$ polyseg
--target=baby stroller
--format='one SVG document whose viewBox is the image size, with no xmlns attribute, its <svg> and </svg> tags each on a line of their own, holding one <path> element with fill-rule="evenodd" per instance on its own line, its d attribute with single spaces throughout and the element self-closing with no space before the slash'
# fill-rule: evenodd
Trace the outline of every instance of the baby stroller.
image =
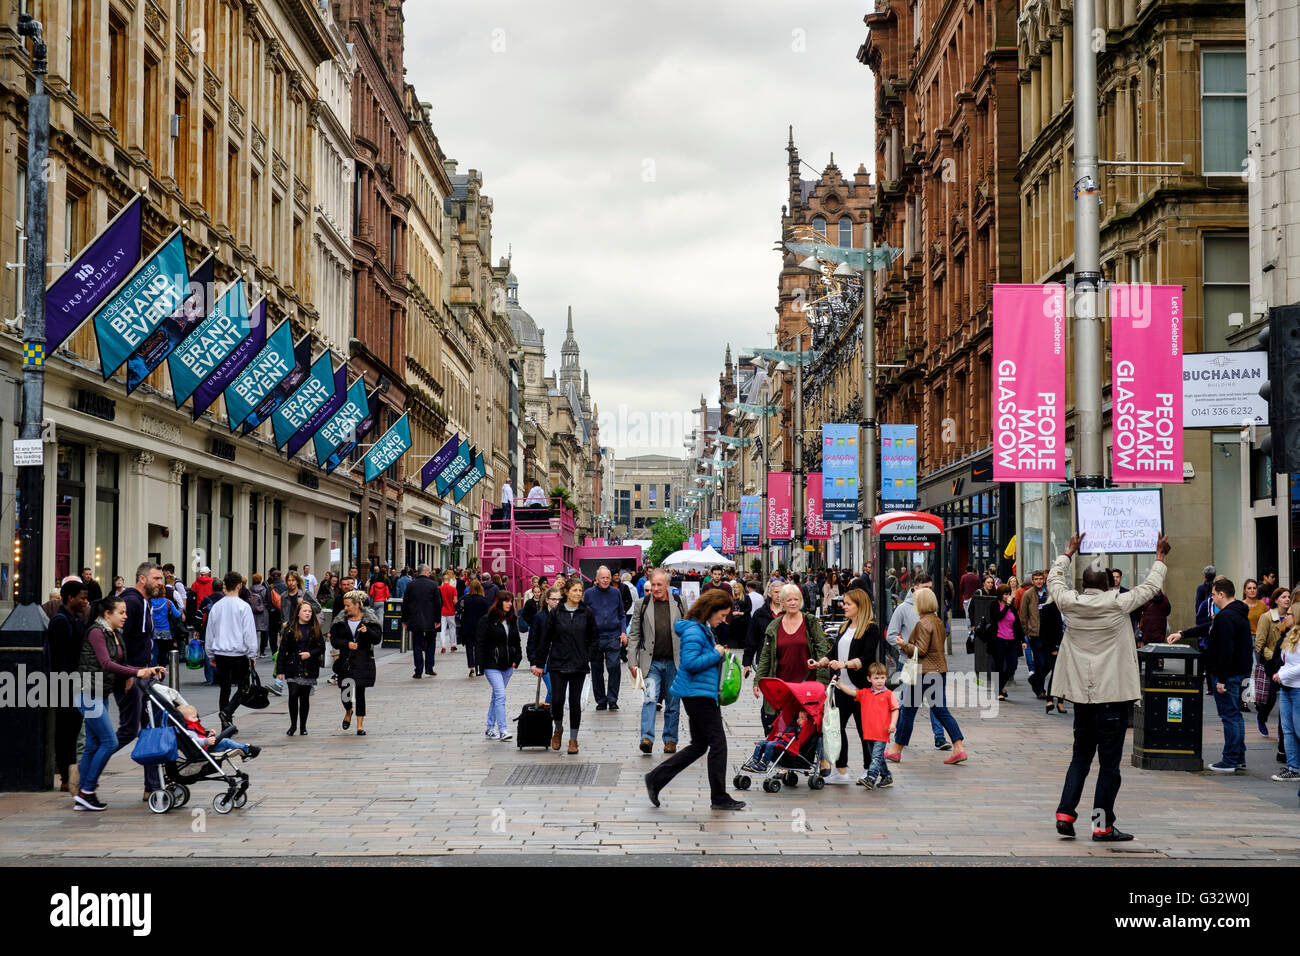
<svg viewBox="0 0 1300 956">
<path fill-rule="evenodd" d="M 232 750 L 213 755 L 199 745 L 189 734 L 185 721 L 178 708 L 186 703 L 178 692 L 161 683 L 142 679 L 151 724 L 158 727 L 162 718 L 175 728 L 177 744 L 177 759 L 164 764 L 165 787 L 150 794 L 148 804 L 151 811 L 160 814 L 185 805 L 190 799 L 190 786 L 200 781 L 216 778 L 225 783 L 226 789 L 214 797 L 212 807 L 218 813 L 222 815 L 247 804 L 248 774 L 235 768 L 231 761 L 236 752 Z M 219 734 L 218 741 L 236 733 L 237 727 L 233 723 Z"/>
<path fill-rule="evenodd" d="M 820 790 L 826 785 L 819 768 L 821 756 L 821 731 L 826 692 L 826 687 L 817 681 L 790 683 L 774 678 L 761 678 L 758 682 L 759 691 L 765 701 L 778 712 L 766 742 L 775 741 L 783 730 L 796 722 L 800 713 L 807 714 L 807 719 L 796 738 L 786 746 L 779 749 L 763 773 L 762 789 L 766 792 L 780 792 L 783 782 L 786 787 L 797 787 L 800 775 L 807 776 L 809 789 Z M 734 776 L 733 783 L 738 790 L 748 790 L 752 783 L 748 762 Z"/>
</svg>

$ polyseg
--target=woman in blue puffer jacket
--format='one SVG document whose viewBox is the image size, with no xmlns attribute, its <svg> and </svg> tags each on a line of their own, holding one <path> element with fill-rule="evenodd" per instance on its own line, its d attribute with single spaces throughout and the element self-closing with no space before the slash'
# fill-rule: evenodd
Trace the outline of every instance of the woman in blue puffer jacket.
<svg viewBox="0 0 1300 956">
<path fill-rule="evenodd" d="M 676 775 L 707 752 L 707 765 L 712 808 L 716 810 L 738 810 L 745 806 L 744 802 L 736 800 L 725 789 L 727 745 L 719 700 L 720 666 L 727 649 L 716 640 L 714 628 L 731 614 L 732 596 L 724 589 L 713 589 L 701 595 L 674 628 L 680 640 L 680 665 L 669 692 L 682 699 L 687 713 L 691 738 L 690 744 L 659 765 L 644 777 L 648 795 L 653 806 L 659 807 L 659 793 Z"/>
</svg>

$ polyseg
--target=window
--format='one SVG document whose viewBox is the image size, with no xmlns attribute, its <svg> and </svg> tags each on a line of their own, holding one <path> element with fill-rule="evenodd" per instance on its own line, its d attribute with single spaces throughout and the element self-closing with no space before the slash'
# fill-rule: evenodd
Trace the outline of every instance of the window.
<svg viewBox="0 0 1300 956">
<path fill-rule="evenodd" d="M 79 574 L 83 566 L 84 512 L 84 447 L 80 445 L 59 443 L 57 447 L 57 479 L 55 525 L 55 579 L 60 580 L 71 574 Z"/>
<path fill-rule="evenodd" d="M 205 118 L 202 125 L 203 137 L 201 148 L 203 153 L 202 188 L 202 197 L 203 205 L 208 214 L 215 219 L 217 208 L 217 176 L 215 164 L 215 155 L 216 137 L 214 124 Z"/>
<path fill-rule="evenodd" d="M 127 145 L 128 93 L 128 60 L 126 23 L 110 13 L 109 22 L 109 68 L 110 122 L 117 134 L 118 140 L 122 145 Z"/>
<path fill-rule="evenodd" d="M 119 455 L 100 451 L 97 457 L 96 519 L 95 534 L 95 565 L 97 578 L 101 572 L 110 577 L 120 573 L 118 562 L 118 503 Z"/>
<path fill-rule="evenodd" d="M 177 135 L 171 139 L 172 145 L 172 177 L 187 199 L 190 194 L 191 187 L 188 112 L 188 97 L 178 89 L 175 99 L 175 113 L 178 118 Z"/>
<path fill-rule="evenodd" d="M 259 553 L 259 537 L 258 533 L 260 497 L 257 493 L 251 493 L 249 501 L 249 528 L 250 558 L 248 566 L 250 572 L 259 569 L 258 557 Z"/>
<path fill-rule="evenodd" d="M 159 135 L 160 103 L 159 99 L 160 91 L 159 64 L 157 60 L 146 52 L 144 63 L 144 150 L 155 175 L 161 175 L 161 151 Z"/>
<path fill-rule="evenodd" d="M 212 483 L 210 479 L 199 477 L 197 483 L 195 521 L 195 547 L 201 553 L 197 556 L 201 564 L 211 565 L 211 525 Z"/>
<path fill-rule="evenodd" d="M 227 192 L 226 224 L 233 234 L 240 235 L 239 222 L 239 205 L 238 200 L 242 190 L 235 188 L 229 188 Z M 232 184 L 241 181 L 239 170 L 239 150 L 232 145 L 228 145 L 227 182 Z"/>
<path fill-rule="evenodd" d="M 1246 84 L 1246 61 L 1244 49 L 1224 49 L 1202 51 L 1202 129 L 1203 175 L 1240 175 L 1247 155 Z"/>
<path fill-rule="evenodd" d="M 268 566 L 279 567 L 282 562 L 281 542 L 282 538 L 283 503 L 277 500 L 273 504 L 272 527 L 272 543 L 271 550 L 268 556 Z"/>
<path fill-rule="evenodd" d="M 815 231 L 821 236 L 826 236 L 827 226 L 825 218 L 821 216 L 818 216 L 813 219 L 812 226 Z"/>
<path fill-rule="evenodd" d="M 842 248 L 853 248 L 853 236 L 852 232 L 853 226 L 852 220 L 848 217 L 843 217 L 839 220 L 838 229 L 838 245 Z"/>
<path fill-rule="evenodd" d="M 218 538 L 218 549 L 216 560 L 213 564 L 215 573 L 223 574 L 233 569 L 234 563 L 232 549 L 233 521 L 233 487 L 228 484 L 222 484 L 219 495 Z"/>
<path fill-rule="evenodd" d="M 92 38 L 89 22 L 91 4 L 78 0 L 67 0 L 67 20 L 69 27 L 69 74 L 68 78 L 72 91 L 77 97 L 78 105 L 83 112 L 89 111 L 89 51 Z"/>
<path fill-rule="evenodd" d="M 1220 351 L 1229 348 L 1229 338 L 1244 325 L 1249 314 L 1249 263 L 1248 240 L 1245 235 L 1206 234 L 1203 238 L 1203 276 L 1204 326 L 1202 351 Z"/>
</svg>

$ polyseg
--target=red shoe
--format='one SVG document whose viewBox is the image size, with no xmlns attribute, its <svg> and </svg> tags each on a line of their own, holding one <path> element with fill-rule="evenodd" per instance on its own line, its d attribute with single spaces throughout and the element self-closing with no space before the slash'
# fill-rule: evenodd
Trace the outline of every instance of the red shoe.
<svg viewBox="0 0 1300 956">
<path fill-rule="evenodd" d="M 949 765 L 957 764 L 966 760 L 968 756 L 964 750 L 955 753 L 943 761 L 944 764 Z"/>
<path fill-rule="evenodd" d="M 895 762 L 901 762 L 901 752 L 896 754 L 886 752 L 884 755 L 885 759 Z"/>
</svg>

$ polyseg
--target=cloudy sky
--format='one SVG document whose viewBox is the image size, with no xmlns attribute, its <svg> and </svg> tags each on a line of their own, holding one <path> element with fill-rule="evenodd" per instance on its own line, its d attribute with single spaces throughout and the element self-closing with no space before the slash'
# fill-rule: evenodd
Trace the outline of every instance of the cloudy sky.
<svg viewBox="0 0 1300 956">
<path fill-rule="evenodd" d="M 488 0 L 476 3 L 409 0 L 406 5 L 406 77 L 432 106 L 433 126 L 447 155 L 483 173 L 486 193 L 494 199 L 493 261 L 512 249 L 522 304 L 547 332 L 548 368 L 558 368 L 567 305 L 573 305 L 576 336 L 599 411 L 635 425 L 638 415 L 654 417 L 647 441 L 601 431 L 620 457 L 651 452 L 682 454 L 681 446 L 665 447 L 663 423 L 679 422 L 703 393 L 714 405 L 724 349 L 770 344 L 775 321 L 781 207 L 786 201 L 786 129 L 792 123 L 801 158 L 822 170 L 832 154 L 846 177 L 862 162 L 872 171 L 872 73 L 856 61 L 867 4 L 826 0 L 694 0 L 633 4 L 603 0 Z"/>
</svg>

